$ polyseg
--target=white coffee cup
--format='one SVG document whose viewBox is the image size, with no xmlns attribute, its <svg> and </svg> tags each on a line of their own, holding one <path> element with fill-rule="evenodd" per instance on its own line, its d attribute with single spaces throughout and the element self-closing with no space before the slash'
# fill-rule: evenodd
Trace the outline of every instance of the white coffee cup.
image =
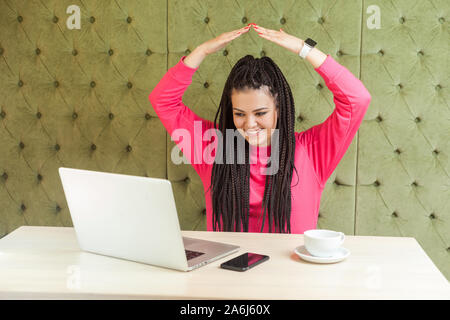
<svg viewBox="0 0 450 320">
<path fill-rule="evenodd" d="M 318 229 L 312 229 L 304 232 L 304 244 L 307 250 L 311 255 L 319 257 L 329 257 L 333 256 L 343 243 L 345 238 L 344 233 L 330 230 Z"/>
</svg>

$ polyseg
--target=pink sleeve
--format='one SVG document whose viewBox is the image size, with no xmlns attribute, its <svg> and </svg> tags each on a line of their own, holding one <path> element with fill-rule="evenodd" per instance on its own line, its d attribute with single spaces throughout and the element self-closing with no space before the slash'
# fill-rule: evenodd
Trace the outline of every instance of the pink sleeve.
<svg viewBox="0 0 450 320">
<path fill-rule="evenodd" d="M 322 188 L 344 155 L 352 141 L 365 115 L 371 100 L 371 96 L 360 80 L 355 77 L 348 69 L 338 63 L 328 54 L 326 59 L 321 66 L 315 69 L 323 78 L 327 87 L 332 91 L 335 108 L 331 115 L 322 123 L 312 127 L 304 132 L 296 133 L 299 143 L 306 149 L 315 171 L 320 184 Z"/>
<path fill-rule="evenodd" d="M 149 99 L 155 111 L 162 123 L 185 157 L 200 175 L 204 162 L 202 157 L 204 148 L 210 144 L 210 140 L 203 141 L 202 137 L 208 129 L 214 128 L 213 122 L 204 119 L 199 117 L 182 102 L 182 97 L 187 88 L 191 84 L 193 75 L 198 68 L 194 69 L 188 66 L 183 62 L 186 56 L 183 56 L 176 65 L 169 69 L 150 94 Z M 169 150 L 170 155 L 173 150 Z"/>
</svg>

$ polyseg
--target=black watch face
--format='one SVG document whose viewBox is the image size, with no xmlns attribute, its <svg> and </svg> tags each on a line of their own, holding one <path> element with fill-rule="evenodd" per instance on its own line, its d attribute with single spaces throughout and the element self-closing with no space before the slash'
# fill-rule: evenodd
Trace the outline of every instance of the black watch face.
<svg viewBox="0 0 450 320">
<path fill-rule="evenodd" d="M 305 41 L 305 44 L 306 42 L 309 46 L 314 47 L 317 43 L 313 40 L 309 38 L 308 37 Z"/>
</svg>

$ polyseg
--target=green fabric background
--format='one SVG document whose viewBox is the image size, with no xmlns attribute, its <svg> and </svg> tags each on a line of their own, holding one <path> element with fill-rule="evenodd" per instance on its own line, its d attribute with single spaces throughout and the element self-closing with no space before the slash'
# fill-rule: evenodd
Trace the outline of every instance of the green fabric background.
<svg viewBox="0 0 450 320">
<path fill-rule="evenodd" d="M 328 181 L 322 197 L 318 227 L 339 230 L 349 235 L 368 235 L 414 237 L 445 276 L 450 280 L 450 190 L 449 15 L 450 1 L 444 0 L 249 1 L 75 0 L 1 0 L 0 5 L 0 238 L 23 225 L 73 226 L 57 170 L 60 166 L 169 179 L 173 184 L 182 230 L 206 230 L 206 223 L 203 190 L 199 177 L 189 165 L 174 165 L 169 158 L 174 145 L 148 102 L 148 95 L 168 69 L 204 41 L 253 22 L 270 29 L 279 29 L 303 39 L 310 37 L 316 40 L 320 50 L 330 55 L 361 79 L 372 95 L 372 101 L 365 118 L 350 148 Z M 277 63 L 288 80 L 296 103 L 296 131 L 302 131 L 324 121 L 334 109 L 332 95 L 309 63 L 251 31 L 231 43 L 223 50 L 206 58 L 195 75 L 182 101 L 200 116 L 213 120 L 226 78 L 234 64 L 244 55 L 269 56 Z M 65 23 L 70 14 L 65 9 L 74 4 L 81 8 L 81 30 L 70 30 Z M 370 5 L 378 6 L 381 20 L 379 29 L 370 28 L 373 14 Z"/>
</svg>

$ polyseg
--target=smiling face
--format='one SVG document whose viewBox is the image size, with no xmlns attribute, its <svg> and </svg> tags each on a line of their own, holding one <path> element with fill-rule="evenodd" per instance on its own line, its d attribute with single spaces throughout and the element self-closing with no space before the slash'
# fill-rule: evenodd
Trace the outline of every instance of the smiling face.
<svg viewBox="0 0 450 320">
<path fill-rule="evenodd" d="M 240 134 L 247 140 L 250 145 L 257 146 L 266 146 L 270 145 L 272 132 L 271 129 L 276 129 L 278 113 L 275 100 L 271 95 L 267 87 L 256 90 L 254 89 L 249 89 L 245 91 L 237 91 L 233 89 L 231 97 L 233 109 L 233 120 L 236 127 Z"/>
</svg>

